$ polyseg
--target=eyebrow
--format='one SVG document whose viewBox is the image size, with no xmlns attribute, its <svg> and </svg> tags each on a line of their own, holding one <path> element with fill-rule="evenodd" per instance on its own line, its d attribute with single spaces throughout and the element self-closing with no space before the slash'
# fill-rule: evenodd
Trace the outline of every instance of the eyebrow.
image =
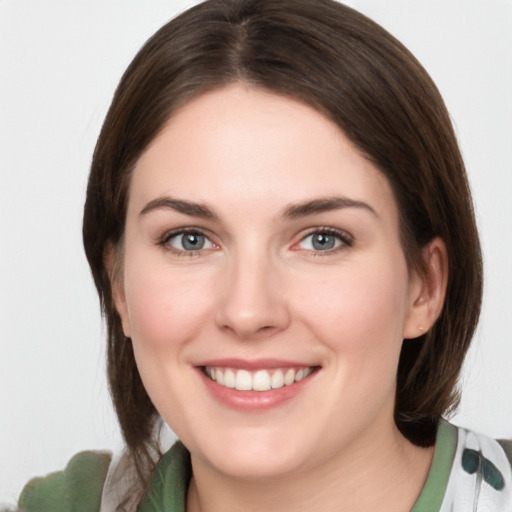
<svg viewBox="0 0 512 512">
<path fill-rule="evenodd" d="M 291 220 L 324 212 L 346 208 L 356 208 L 365 209 L 377 217 L 379 217 L 375 210 L 367 203 L 361 201 L 339 196 L 332 196 L 334 197 L 319 198 L 287 206 L 282 212 L 280 216 L 286 220 Z M 150 201 L 141 211 L 139 216 L 144 216 L 155 210 L 166 209 L 170 209 L 186 215 L 212 220 L 219 221 L 219 216 L 210 208 L 203 204 L 190 201 L 177 199 L 169 197 L 161 197 Z"/>
<path fill-rule="evenodd" d="M 362 201 L 350 199 L 350 198 L 338 196 L 315 199 L 294 205 L 288 206 L 283 212 L 282 217 L 286 219 L 294 219 L 324 212 L 346 208 L 359 208 L 367 210 L 377 217 L 380 217 L 375 210 L 368 204 Z"/>
<path fill-rule="evenodd" d="M 167 209 L 171 209 L 184 214 L 196 217 L 213 220 L 218 220 L 218 216 L 210 208 L 203 204 L 189 201 L 176 199 L 169 197 L 162 197 L 150 201 L 140 212 L 139 216 L 143 216 L 154 210 Z"/>
</svg>

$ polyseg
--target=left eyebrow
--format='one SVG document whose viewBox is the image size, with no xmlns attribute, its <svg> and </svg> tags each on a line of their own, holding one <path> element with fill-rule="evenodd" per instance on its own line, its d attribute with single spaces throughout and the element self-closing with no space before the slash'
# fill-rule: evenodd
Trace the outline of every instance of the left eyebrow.
<svg viewBox="0 0 512 512">
<path fill-rule="evenodd" d="M 362 201 L 350 199 L 351 198 L 336 196 L 331 197 L 320 198 L 289 206 L 285 208 L 281 215 L 282 219 L 295 219 L 324 212 L 348 208 L 358 208 L 366 210 L 377 217 L 380 217 L 375 210 L 368 204 Z"/>
<path fill-rule="evenodd" d="M 207 219 L 218 220 L 217 214 L 207 206 L 203 204 L 185 200 L 177 199 L 169 197 L 162 197 L 153 200 L 146 204 L 139 214 L 139 216 L 144 216 L 153 211 L 164 209 L 170 209 L 186 215 Z"/>
</svg>

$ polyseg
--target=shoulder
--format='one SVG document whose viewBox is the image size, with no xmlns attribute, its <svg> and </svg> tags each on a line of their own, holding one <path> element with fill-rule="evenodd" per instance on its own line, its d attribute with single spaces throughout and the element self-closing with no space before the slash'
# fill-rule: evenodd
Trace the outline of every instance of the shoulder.
<svg viewBox="0 0 512 512">
<path fill-rule="evenodd" d="M 447 496 L 464 511 L 462 504 L 472 502 L 474 510 L 486 510 L 507 511 L 512 510 L 512 441 L 498 441 L 487 436 L 461 427 L 456 427 L 457 447 L 448 485 Z"/>
<path fill-rule="evenodd" d="M 493 466 L 501 473 L 508 475 L 512 472 L 512 440 L 497 440 L 480 433 L 457 426 L 458 448 L 462 455 L 461 460 L 461 465 L 465 471 L 470 472 L 473 466 L 478 467 L 483 471 L 489 466 Z"/>
<path fill-rule="evenodd" d="M 64 512 L 95 512 L 99 510 L 103 486 L 111 458 L 110 454 L 106 452 L 97 452 L 85 451 L 77 454 L 71 459 L 63 471 L 50 474 L 43 478 L 35 478 L 26 485 L 21 494 L 18 504 L 19 512 L 53 512 L 57 510 Z"/>
</svg>

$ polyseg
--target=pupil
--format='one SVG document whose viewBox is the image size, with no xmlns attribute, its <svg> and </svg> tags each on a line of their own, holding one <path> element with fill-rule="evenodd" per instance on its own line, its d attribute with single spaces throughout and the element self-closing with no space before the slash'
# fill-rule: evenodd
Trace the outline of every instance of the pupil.
<svg viewBox="0 0 512 512">
<path fill-rule="evenodd" d="M 182 241 L 183 247 L 187 250 L 196 250 L 201 249 L 204 245 L 204 236 L 199 234 L 190 233 L 183 236 Z"/>
<path fill-rule="evenodd" d="M 317 250 L 333 249 L 335 242 L 334 236 L 319 233 L 313 239 L 313 247 Z"/>
</svg>

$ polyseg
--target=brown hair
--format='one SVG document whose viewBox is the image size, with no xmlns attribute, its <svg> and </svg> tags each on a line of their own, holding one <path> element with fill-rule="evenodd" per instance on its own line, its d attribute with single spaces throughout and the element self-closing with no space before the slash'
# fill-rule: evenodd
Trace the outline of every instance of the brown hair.
<svg viewBox="0 0 512 512">
<path fill-rule="evenodd" d="M 110 278 L 103 262 L 106 246 L 122 247 L 122 242 L 131 172 L 136 162 L 176 109 L 194 96 L 237 80 L 302 100 L 333 120 L 366 157 L 373 162 L 390 181 L 400 210 L 403 248 L 410 267 L 421 271 L 421 248 L 436 235 L 444 239 L 449 256 L 449 279 L 444 309 L 432 329 L 418 339 L 404 341 L 398 369 L 395 420 L 402 433 L 417 445 L 433 445 L 438 418 L 458 404 L 457 379 L 479 316 L 482 288 L 481 253 L 465 169 L 448 114 L 438 90 L 422 66 L 395 38 L 365 16 L 333 0 L 210 0 L 193 7 L 165 25 L 144 45 L 121 79 L 95 148 L 87 192 L 83 229 L 84 245 L 107 323 L 108 335 L 108 373 L 111 392 L 125 440 L 139 468 L 148 467 L 152 428 L 158 415 L 144 388 L 136 366 L 131 343 L 126 341 L 113 303 Z"/>
</svg>

